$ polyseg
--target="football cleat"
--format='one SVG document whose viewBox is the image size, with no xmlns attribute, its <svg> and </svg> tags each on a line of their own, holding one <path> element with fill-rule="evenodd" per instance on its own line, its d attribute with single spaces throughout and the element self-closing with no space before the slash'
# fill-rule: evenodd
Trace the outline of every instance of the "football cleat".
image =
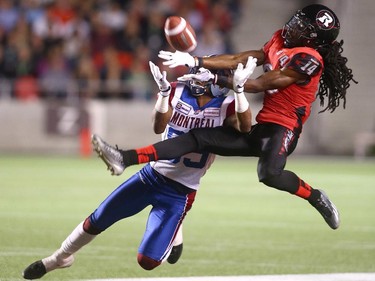
<svg viewBox="0 0 375 281">
<path fill-rule="evenodd" d="M 181 257 L 183 249 L 183 243 L 180 244 L 175 246 L 173 246 L 170 254 L 168 258 L 167 257 L 167 262 L 171 264 L 175 264 L 179 259 Z"/>
<path fill-rule="evenodd" d="M 37 261 L 29 265 L 23 272 L 23 278 L 29 280 L 38 279 L 45 275 L 47 273 L 46 270 L 46 269 L 42 261 L 40 260 Z"/>
<path fill-rule="evenodd" d="M 58 268 L 64 268 L 69 267 L 73 264 L 74 260 L 74 256 L 72 255 L 58 262 L 55 257 L 51 259 L 52 256 L 42 260 L 39 260 L 29 265 L 23 272 L 23 278 L 29 280 L 39 279 L 45 275 L 46 273 Z M 46 268 L 45 262 L 48 266 Z M 44 261 L 45 263 L 42 262 Z"/>
<path fill-rule="evenodd" d="M 116 148 L 111 146 L 103 140 L 97 135 L 93 134 L 92 137 L 92 143 L 95 151 L 98 155 L 105 163 L 110 171 L 112 175 L 121 175 L 125 169 L 125 166 L 123 162 L 123 157 L 121 153 L 116 146 Z"/>
<path fill-rule="evenodd" d="M 322 215 L 326 222 L 332 229 L 336 229 L 338 228 L 340 224 L 340 220 L 339 213 L 335 205 L 330 201 L 328 197 L 323 190 L 318 190 L 320 193 L 320 197 L 314 202 L 310 202 L 311 205 L 316 208 L 321 215 Z"/>
</svg>

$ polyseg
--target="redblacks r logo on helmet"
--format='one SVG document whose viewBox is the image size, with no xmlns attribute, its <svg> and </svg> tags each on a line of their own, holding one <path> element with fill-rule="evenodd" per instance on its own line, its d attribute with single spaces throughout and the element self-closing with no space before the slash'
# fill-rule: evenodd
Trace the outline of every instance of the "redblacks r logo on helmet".
<svg viewBox="0 0 375 281">
<path fill-rule="evenodd" d="M 324 30 L 328 30 L 333 28 L 335 24 L 335 20 L 334 17 L 329 11 L 325 10 L 322 10 L 318 12 L 316 18 L 316 22 L 319 27 Z"/>
</svg>

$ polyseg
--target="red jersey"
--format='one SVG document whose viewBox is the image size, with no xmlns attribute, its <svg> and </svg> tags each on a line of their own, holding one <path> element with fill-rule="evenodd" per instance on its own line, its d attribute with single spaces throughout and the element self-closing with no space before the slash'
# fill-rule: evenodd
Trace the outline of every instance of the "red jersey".
<svg viewBox="0 0 375 281">
<path fill-rule="evenodd" d="M 300 73 L 307 74 L 310 78 L 305 82 L 300 84 L 296 83 L 282 89 L 267 90 L 264 97 L 263 106 L 256 118 L 257 123 L 274 123 L 279 124 L 291 130 L 302 130 L 302 125 L 310 115 L 312 102 L 314 102 L 319 85 L 319 81 L 323 70 L 323 60 L 320 54 L 314 49 L 307 47 L 284 48 L 280 29 L 273 36 L 269 42 L 267 42 L 263 48 L 265 55 L 265 61 L 263 65 L 265 72 L 275 69 L 292 69 Z"/>
</svg>

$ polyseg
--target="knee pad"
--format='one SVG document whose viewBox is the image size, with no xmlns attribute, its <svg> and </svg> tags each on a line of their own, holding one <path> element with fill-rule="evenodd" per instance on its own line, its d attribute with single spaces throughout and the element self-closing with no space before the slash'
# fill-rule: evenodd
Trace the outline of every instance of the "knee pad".
<svg viewBox="0 0 375 281">
<path fill-rule="evenodd" d="M 152 270 L 161 264 L 161 261 L 157 261 L 149 257 L 145 256 L 142 254 L 138 253 L 137 260 L 139 264 L 143 269 L 148 270 Z"/>
</svg>

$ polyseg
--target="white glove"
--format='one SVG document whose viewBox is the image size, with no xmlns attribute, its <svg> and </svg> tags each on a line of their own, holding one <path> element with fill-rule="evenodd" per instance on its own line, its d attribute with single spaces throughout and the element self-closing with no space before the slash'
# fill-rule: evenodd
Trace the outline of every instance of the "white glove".
<svg viewBox="0 0 375 281">
<path fill-rule="evenodd" d="M 178 66 L 181 66 L 194 67 L 196 63 L 194 57 L 192 56 L 188 53 L 178 51 L 172 52 L 166 51 L 160 50 L 162 51 L 159 51 L 158 57 L 164 60 L 163 65 L 169 66 L 170 68 L 174 68 Z"/>
<path fill-rule="evenodd" d="M 178 81 L 186 81 L 193 80 L 203 82 L 213 82 L 215 79 L 215 75 L 210 72 L 209 70 L 202 67 L 200 67 L 196 74 L 186 74 L 182 76 L 177 78 Z"/>
<path fill-rule="evenodd" d="M 171 86 L 167 79 L 166 78 L 166 71 L 163 71 L 163 73 L 161 73 L 160 68 L 153 63 L 154 62 L 149 61 L 149 63 L 150 69 L 155 81 L 159 87 L 160 93 L 163 96 L 169 96 L 169 95 L 171 91 Z"/>
<path fill-rule="evenodd" d="M 246 64 L 245 69 L 242 63 L 239 63 L 236 70 L 235 71 L 233 77 L 233 87 L 234 91 L 238 93 L 244 91 L 244 85 L 249 77 L 253 73 L 256 66 L 257 59 L 252 57 L 253 56 L 249 56 Z"/>
</svg>

